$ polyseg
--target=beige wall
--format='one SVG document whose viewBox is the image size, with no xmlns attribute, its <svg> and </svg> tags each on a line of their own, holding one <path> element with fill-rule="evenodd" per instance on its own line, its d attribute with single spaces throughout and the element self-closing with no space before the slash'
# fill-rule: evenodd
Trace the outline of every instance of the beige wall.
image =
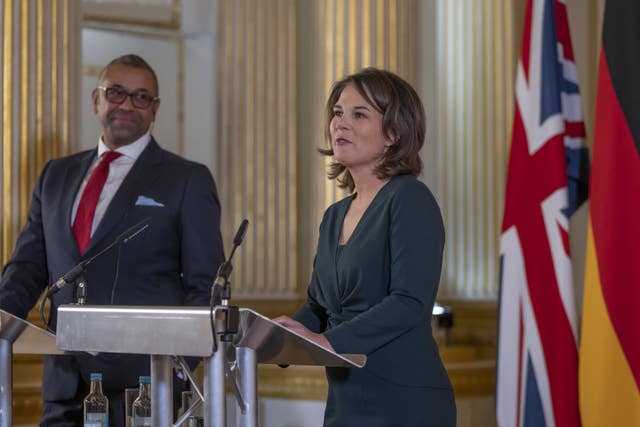
<svg viewBox="0 0 640 427">
<path fill-rule="evenodd" d="M 48 159 L 69 153 L 71 141 L 77 137 L 77 103 L 78 57 L 73 54 L 77 49 L 77 34 L 80 22 L 75 3 L 71 1 L 0 0 L 0 17 L 3 31 L 1 36 L 2 66 L 0 71 L 2 78 L 2 113 L 0 119 L 1 171 L 0 176 L 1 234 L 0 258 L 4 263 L 11 254 L 18 231 L 24 223 L 32 189 L 35 184 L 38 173 Z"/>
</svg>

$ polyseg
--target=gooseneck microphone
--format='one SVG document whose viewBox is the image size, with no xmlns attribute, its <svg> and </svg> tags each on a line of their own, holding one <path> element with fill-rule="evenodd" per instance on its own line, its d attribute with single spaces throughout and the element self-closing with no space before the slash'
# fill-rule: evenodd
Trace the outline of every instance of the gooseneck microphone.
<svg viewBox="0 0 640 427">
<path fill-rule="evenodd" d="M 148 217 L 129 228 L 119 235 L 108 245 L 94 255 L 82 261 L 75 266 L 61 277 L 48 288 L 45 298 L 47 298 L 58 292 L 63 287 L 67 284 L 73 282 L 85 271 L 86 267 L 90 264 L 97 258 L 116 246 L 122 243 L 126 243 L 149 226 L 150 219 L 152 218 Z"/>
<path fill-rule="evenodd" d="M 78 278 L 82 277 L 86 267 L 90 264 L 97 258 L 116 246 L 126 243 L 149 226 L 150 219 L 152 218 L 148 217 L 129 228 L 119 235 L 109 244 L 94 255 L 80 262 L 51 285 L 50 285 L 45 294 L 41 299 L 39 307 L 40 316 L 44 324 L 50 332 L 54 332 L 49 327 L 44 311 L 46 300 L 59 291 L 67 284 L 75 282 Z M 81 302 L 84 303 L 86 292 L 86 284 L 83 279 L 79 291 L 82 293 Z"/>
<path fill-rule="evenodd" d="M 233 268 L 231 261 L 234 255 L 236 250 L 241 244 L 245 238 L 249 223 L 247 219 L 243 219 L 235 235 L 231 252 L 229 258 L 219 266 L 211 291 L 211 299 L 212 305 L 219 305 L 222 303 L 228 303 L 229 295 L 225 295 L 228 290 L 228 280 Z"/>
<path fill-rule="evenodd" d="M 221 313 L 222 331 L 219 332 L 221 341 L 231 341 L 234 334 L 237 333 L 239 320 L 239 312 L 238 307 L 229 306 L 229 301 L 231 297 L 231 293 L 229 281 L 229 277 L 233 269 L 231 262 L 237 248 L 243 241 L 246 234 L 249 223 L 247 219 L 243 219 L 237 231 L 233 241 L 233 246 L 228 259 L 219 266 L 216 277 L 212 285 L 210 303 L 210 318 L 213 346 L 213 352 L 217 352 L 218 348 L 214 315 L 214 309 L 218 309 Z"/>
<path fill-rule="evenodd" d="M 233 256 L 233 252 L 243 241 L 247 231 L 249 223 L 247 219 L 243 219 L 235 236 L 233 242 L 234 245 L 232 253 L 230 257 L 230 258 Z"/>
</svg>

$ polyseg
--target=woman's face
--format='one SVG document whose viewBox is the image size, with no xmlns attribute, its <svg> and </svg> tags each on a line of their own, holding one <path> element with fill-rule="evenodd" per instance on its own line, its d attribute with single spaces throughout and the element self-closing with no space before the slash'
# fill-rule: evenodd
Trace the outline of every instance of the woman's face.
<svg viewBox="0 0 640 427">
<path fill-rule="evenodd" d="M 393 144 L 383 133 L 382 122 L 383 116 L 371 105 L 360 94 L 352 84 L 348 84 L 341 93 L 333 109 L 333 116 L 329 127 L 332 147 L 335 161 L 345 166 L 351 171 L 367 169 L 372 171 L 380 161 L 386 147 Z"/>
</svg>

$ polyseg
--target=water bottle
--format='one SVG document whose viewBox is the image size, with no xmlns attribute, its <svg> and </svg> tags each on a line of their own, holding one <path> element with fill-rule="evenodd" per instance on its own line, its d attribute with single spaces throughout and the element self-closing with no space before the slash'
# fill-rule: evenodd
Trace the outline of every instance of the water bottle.
<svg viewBox="0 0 640 427">
<path fill-rule="evenodd" d="M 91 373 L 90 376 L 91 381 L 90 392 L 84 399 L 84 427 L 108 427 L 109 424 L 108 419 L 109 405 L 107 397 L 102 392 L 102 373 Z"/>
<path fill-rule="evenodd" d="M 132 404 L 132 414 L 131 427 L 152 427 L 151 418 L 151 399 L 150 395 L 151 381 L 151 376 L 139 376 L 139 383 L 140 383 L 138 396 Z"/>
</svg>

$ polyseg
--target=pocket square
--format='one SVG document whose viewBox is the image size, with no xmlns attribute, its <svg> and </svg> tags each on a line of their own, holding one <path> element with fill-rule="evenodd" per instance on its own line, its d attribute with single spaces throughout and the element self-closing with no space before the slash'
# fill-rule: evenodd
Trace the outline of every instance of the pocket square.
<svg viewBox="0 0 640 427">
<path fill-rule="evenodd" d="M 138 206 L 149 206 L 160 207 L 164 207 L 164 204 L 153 199 L 145 196 L 139 195 L 136 201 L 135 205 Z"/>
</svg>

